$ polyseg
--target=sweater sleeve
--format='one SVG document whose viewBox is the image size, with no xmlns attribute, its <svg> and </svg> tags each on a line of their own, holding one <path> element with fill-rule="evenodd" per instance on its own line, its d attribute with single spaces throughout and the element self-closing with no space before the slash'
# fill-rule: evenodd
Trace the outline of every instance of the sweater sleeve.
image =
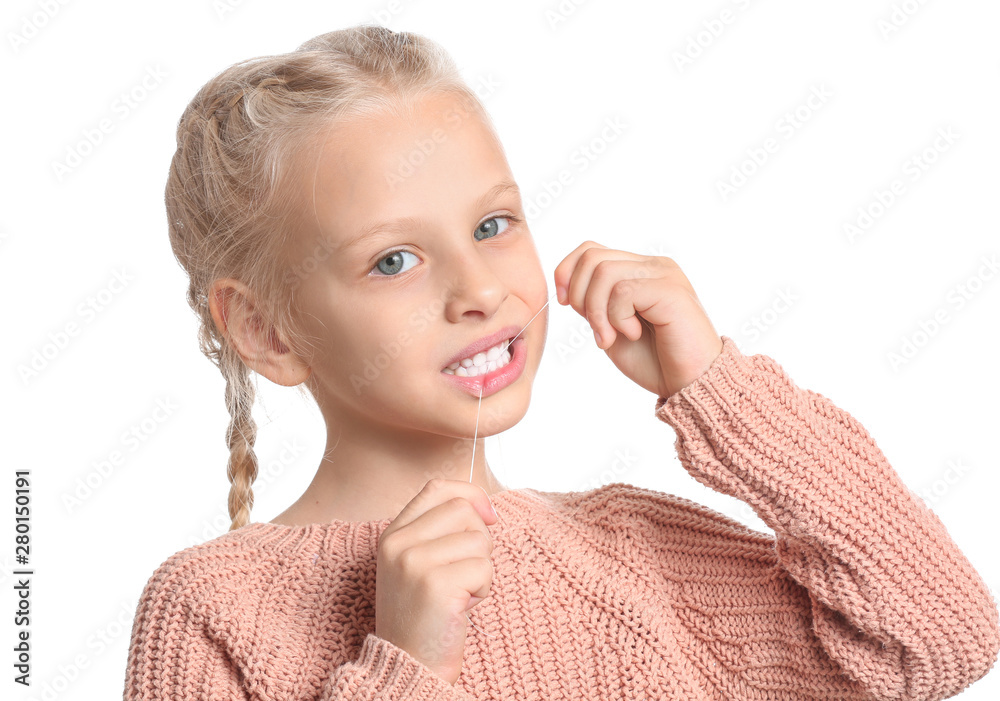
<svg viewBox="0 0 1000 701">
<path fill-rule="evenodd" d="M 198 574 L 185 568 L 175 555 L 156 570 L 143 589 L 132 628 L 123 696 L 124 701 L 262 701 L 291 698 L 307 701 L 361 700 L 410 701 L 469 701 L 468 697 L 396 645 L 373 634 L 367 634 L 355 659 L 335 667 L 325 680 L 312 680 L 313 695 L 301 696 L 302 681 L 276 677 L 267 666 L 268 650 L 255 654 L 248 649 L 249 636 L 238 629 L 233 617 L 220 610 L 210 599 L 191 593 L 200 590 Z M 250 662 L 237 663 L 232 651 L 240 651 L 239 657 Z"/>
<path fill-rule="evenodd" d="M 879 699 L 942 699 L 954 695 L 990 671 L 1000 648 L 997 607 L 983 580 L 950 537 L 940 519 L 904 485 L 863 425 L 822 395 L 796 386 L 774 359 L 764 355 L 743 356 L 731 338 L 723 336 L 723 351 L 701 377 L 668 398 L 657 398 L 655 415 L 676 429 L 676 450 L 683 466 L 698 482 L 747 502 L 775 534 L 770 546 L 779 566 L 801 587 L 802 634 L 818 639 L 824 653 L 870 696 Z M 813 678 L 817 697 L 829 690 L 821 678 L 801 670 L 797 684 Z M 734 608 L 728 620 L 746 621 L 749 608 Z M 731 591 L 740 596 L 746 593 L 746 581 Z M 795 669 L 795 659 L 780 662 Z M 771 581 L 772 591 L 783 587 Z"/>
</svg>

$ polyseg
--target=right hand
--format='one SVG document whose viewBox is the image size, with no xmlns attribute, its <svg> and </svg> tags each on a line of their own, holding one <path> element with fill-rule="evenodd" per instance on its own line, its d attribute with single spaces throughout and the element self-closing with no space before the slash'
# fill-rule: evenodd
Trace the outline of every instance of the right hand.
<svg viewBox="0 0 1000 701">
<path fill-rule="evenodd" d="M 492 561 L 493 541 L 486 527 L 497 522 L 488 495 L 481 487 L 465 481 L 436 478 L 430 480 L 385 529 L 379 539 L 376 576 L 375 634 L 404 650 L 450 684 L 455 684 L 462 669 L 467 625 L 466 613 L 488 595 L 493 577 Z"/>
</svg>

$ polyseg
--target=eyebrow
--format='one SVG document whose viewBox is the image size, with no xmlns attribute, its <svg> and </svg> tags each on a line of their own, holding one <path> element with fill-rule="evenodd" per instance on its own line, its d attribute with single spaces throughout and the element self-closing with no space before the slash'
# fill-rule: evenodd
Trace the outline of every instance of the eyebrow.
<svg viewBox="0 0 1000 701">
<path fill-rule="evenodd" d="M 408 216 L 390 220 L 366 224 L 356 236 L 341 246 L 342 253 L 377 234 L 401 233 L 408 229 L 417 227 L 424 221 L 417 217 Z M 474 209 L 480 209 L 493 200 L 504 194 L 513 193 L 520 194 L 519 186 L 511 179 L 504 179 L 496 184 L 474 202 Z"/>
</svg>

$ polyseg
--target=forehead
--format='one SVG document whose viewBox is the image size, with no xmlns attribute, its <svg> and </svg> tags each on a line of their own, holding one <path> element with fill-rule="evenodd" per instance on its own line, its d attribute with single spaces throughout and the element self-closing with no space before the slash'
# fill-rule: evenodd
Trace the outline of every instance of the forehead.
<svg viewBox="0 0 1000 701">
<path fill-rule="evenodd" d="M 461 96 L 447 93 L 429 95 L 400 102 L 391 109 L 343 118 L 319 135 L 322 174 L 330 176 L 349 175 L 353 181 L 383 180 L 392 172 L 408 177 L 422 165 L 437 160 L 435 154 L 449 154 L 456 149 L 449 147 L 449 142 L 460 143 L 463 148 L 474 148 L 485 156 L 485 150 L 476 142 L 493 140 L 493 134 L 477 109 Z"/>
<path fill-rule="evenodd" d="M 459 94 L 445 93 L 429 95 L 404 103 L 399 110 L 388 110 L 342 119 L 323 131 L 308 155 L 315 163 L 310 199 L 319 222 L 341 222 L 348 229 L 376 215 L 405 216 L 416 214 L 414 209 L 450 200 L 457 204 L 468 195 L 477 197 L 510 172 L 505 155 L 492 130 L 475 107 Z"/>
</svg>

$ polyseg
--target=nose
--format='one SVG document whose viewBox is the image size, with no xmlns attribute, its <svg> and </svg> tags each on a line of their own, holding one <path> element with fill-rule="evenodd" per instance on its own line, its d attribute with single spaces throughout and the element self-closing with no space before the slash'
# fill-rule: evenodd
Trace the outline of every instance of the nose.
<svg viewBox="0 0 1000 701">
<path fill-rule="evenodd" d="M 452 255 L 446 274 L 447 302 L 444 309 L 447 320 L 458 323 L 468 317 L 492 318 L 509 294 L 509 289 L 495 268 L 495 260 L 477 250 L 477 243 L 473 240 L 468 247 Z"/>
</svg>

